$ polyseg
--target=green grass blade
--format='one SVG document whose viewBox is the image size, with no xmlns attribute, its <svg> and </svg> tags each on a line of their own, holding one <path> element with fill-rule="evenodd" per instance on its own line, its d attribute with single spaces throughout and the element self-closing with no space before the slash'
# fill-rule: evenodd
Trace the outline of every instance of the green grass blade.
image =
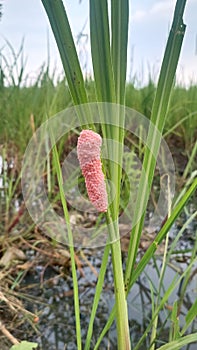
<svg viewBox="0 0 197 350">
<path fill-rule="evenodd" d="M 192 266 L 191 268 L 186 275 L 184 279 L 180 289 L 179 292 L 178 311 L 178 313 L 180 313 L 182 308 L 183 302 L 184 304 L 184 299 L 189 282 L 190 284 L 192 273 Z M 191 308 L 188 312 L 189 316 L 189 318 L 187 314 L 185 318 L 186 324 L 186 329 L 187 329 L 192 320 L 194 315 L 193 312 L 195 310 Z M 194 247 L 193 247 L 191 256 L 190 261 L 194 261 L 197 254 L 197 229 L 196 232 L 196 238 L 194 242 Z M 181 334 L 184 334 L 185 330 L 185 329 L 181 331 Z M 195 315 L 197 316 L 197 308 L 195 311 Z M 194 214 L 197 214 L 197 210 L 196 213 Z"/>
<path fill-rule="evenodd" d="M 140 275 L 152 257 L 156 250 L 158 246 L 162 241 L 165 237 L 174 223 L 177 217 L 178 217 L 185 206 L 187 202 L 191 197 L 195 191 L 197 187 L 197 179 L 196 179 L 181 199 L 180 201 L 173 210 L 172 209 L 171 215 L 167 220 L 162 228 L 151 245 L 149 247 L 138 264 L 136 268 L 129 284 L 129 287 L 127 291 L 127 296 L 133 284 L 137 281 L 137 280 Z M 99 338 L 96 343 L 95 350 L 98 349 L 100 343 L 102 339 L 105 335 L 111 326 L 113 322 L 115 315 L 115 308 L 114 306 L 106 324 Z"/>
<path fill-rule="evenodd" d="M 111 53 L 115 87 L 116 101 L 117 104 L 124 104 L 125 100 L 126 72 L 127 68 L 127 56 L 128 34 L 129 12 L 129 4 L 128 0 L 112 0 L 111 3 Z M 124 114 L 123 109 L 120 109 L 117 107 L 116 117 L 118 121 L 117 124 L 121 127 L 113 129 L 113 136 L 118 140 L 120 145 L 123 144 L 124 142 Z M 119 210 L 120 190 L 120 186 L 122 175 L 122 168 L 118 167 L 117 171 L 117 175 L 114 184 L 117 191 L 116 198 L 117 202 L 116 203 L 117 212 Z M 119 146 L 116 151 L 119 164 L 122 164 L 122 150 L 120 146 Z M 114 169 L 112 169 L 112 174 L 114 173 Z M 115 136 L 116 132 L 119 136 Z"/>
<path fill-rule="evenodd" d="M 176 340 L 166 344 L 158 348 L 157 350 L 179 350 L 183 348 L 185 346 L 192 343 L 196 343 L 197 341 L 197 333 L 193 333 L 193 334 L 188 335 Z"/>
<path fill-rule="evenodd" d="M 171 91 L 173 86 L 176 70 L 178 63 L 183 40 L 185 32 L 186 26 L 183 22 L 183 15 L 186 3 L 186 0 L 177 0 L 172 24 L 168 39 L 166 48 L 163 60 L 159 78 L 158 85 L 152 111 L 151 120 L 158 128 L 159 131 L 162 131 L 164 126 L 166 114 L 168 109 L 168 105 L 170 100 Z"/>
<path fill-rule="evenodd" d="M 167 234 L 177 218 L 178 217 L 188 201 L 195 191 L 197 187 L 197 178 L 196 178 L 188 190 L 177 205 L 172 211 L 170 216 L 165 223 L 158 234 L 153 242 L 149 247 L 143 256 L 136 268 L 132 276 L 131 280 L 129 284 L 129 290 L 132 286 L 136 281 L 145 267 L 148 263 L 155 252 L 159 244 L 160 244 Z"/>
<path fill-rule="evenodd" d="M 173 305 L 173 307 L 171 317 L 171 325 L 169 337 L 169 342 L 177 339 L 180 338 L 180 332 L 179 317 L 177 316 L 178 314 L 178 304 L 177 300 L 176 300 Z"/>
<path fill-rule="evenodd" d="M 186 331 L 190 325 L 196 318 L 197 310 L 196 312 L 197 308 L 197 298 L 189 310 L 185 318 L 185 322 L 186 322 L 182 330 L 181 331 L 181 335 L 183 335 Z"/>
<path fill-rule="evenodd" d="M 190 154 L 189 160 L 185 168 L 183 175 L 183 179 L 187 179 L 186 178 L 191 170 L 192 170 L 192 164 L 193 164 L 196 157 L 197 151 L 197 139 L 192 149 L 191 156 Z"/>
<path fill-rule="evenodd" d="M 142 347 L 141 346 L 146 338 L 147 335 L 150 331 L 154 321 L 156 317 L 158 317 L 159 312 L 163 309 L 170 296 L 175 289 L 178 288 L 178 287 L 185 276 L 191 268 L 197 261 L 197 259 L 196 259 L 190 263 L 186 269 L 179 278 L 178 275 L 178 274 L 175 276 L 167 290 L 165 292 L 160 302 L 160 303 L 155 310 L 154 314 L 152 316 L 152 320 L 144 331 L 143 334 L 140 339 L 136 345 L 133 350 L 138 350 Z"/>
<path fill-rule="evenodd" d="M 174 131 L 181 125 L 186 121 L 193 117 L 193 120 L 196 116 L 197 114 L 196 110 L 195 112 L 192 112 L 187 115 L 179 120 L 179 121 L 172 125 L 163 135 L 164 138 L 170 134 L 173 134 L 173 130 Z"/>
<path fill-rule="evenodd" d="M 170 285 L 166 291 L 160 302 L 160 303 L 156 308 L 151 320 L 145 330 L 144 330 L 142 335 L 140 339 L 136 345 L 135 346 L 133 350 L 139 350 L 144 343 L 145 340 L 151 329 L 154 325 L 154 322 L 157 317 L 158 317 L 159 313 L 160 310 L 163 309 L 164 306 L 170 296 L 174 290 L 180 282 L 181 278 L 178 279 L 177 276 L 175 276 Z M 154 339 L 150 338 L 151 347 L 149 348 L 150 350 L 153 346 L 155 342 L 156 337 L 156 333 Z"/>
<path fill-rule="evenodd" d="M 185 184 L 185 185 L 178 195 L 175 201 L 174 206 L 178 205 L 177 204 L 185 194 L 187 190 L 191 185 L 197 176 L 197 170 L 194 170 L 190 175 L 190 176 Z"/>
<path fill-rule="evenodd" d="M 92 59 L 95 81 L 98 101 L 105 102 L 115 102 L 115 89 L 110 47 L 109 21 L 108 16 L 108 4 L 106 0 L 99 1 L 95 0 L 90 0 L 90 29 L 91 47 Z"/>
<path fill-rule="evenodd" d="M 116 315 L 115 311 L 115 307 L 113 307 L 110 315 L 107 322 L 100 335 L 94 348 L 94 350 L 98 350 L 100 346 L 100 344 L 102 340 L 106 334 L 108 330 L 109 330 L 113 323 Z"/>
<path fill-rule="evenodd" d="M 56 41 L 59 51 L 71 94 L 73 100 L 75 104 L 83 104 L 88 102 L 87 96 L 85 88 L 84 81 L 76 50 L 71 30 L 68 19 L 62 0 L 42 0 L 43 5 L 45 9 Z M 82 124 L 91 124 L 91 121 L 87 115 L 81 111 L 80 116 Z"/>
<path fill-rule="evenodd" d="M 157 90 L 152 110 L 151 119 L 156 128 L 155 129 L 151 127 L 148 133 L 147 142 L 146 144 L 151 146 L 150 147 L 146 147 L 144 156 L 143 167 L 148 180 L 149 190 L 150 191 L 153 179 L 156 160 L 156 156 L 159 150 L 161 140 L 159 136 L 158 131 L 162 133 L 167 113 L 171 93 L 172 89 L 181 48 L 186 26 L 183 22 L 183 16 L 186 0 L 177 0 L 173 21 L 166 48 L 162 64 Z M 141 234 L 143 227 L 145 214 L 143 213 L 144 203 L 147 205 L 148 200 L 146 191 L 144 191 L 144 177 L 142 173 L 139 186 L 139 191 L 136 206 L 136 214 L 139 215 L 139 209 L 141 218 L 132 231 L 129 247 L 125 275 L 125 285 L 127 289 L 133 271 Z"/>
<path fill-rule="evenodd" d="M 60 0 L 52 1 L 54 0 L 42 0 L 45 9 L 49 19 L 50 23 L 59 51 L 68 82 L 72 97 L 75 103 L 78 104 L 87 102 L 87 98 L 81 69 L 80 66 L 72 34 L 67 15 L 62 1 Z"/>
<path fill-rule="evenodd" d="M 61 168 L 59 160 L 59 157 L 56 145 L 53 148 L 54 165 L 57 173 L 57 176 L 60 194 L 61 202 L 62 203 L 65 220 L 67 224 L 68 236 L 69 247 L 71 260 L 72 278 L 73 282 L 74 294 L 74 301 L 75 317 L 76 331 L 77 345 L 77 349 L 80 350 L 82 349 L 81 333 L 80 318 L 79 293 L 78 288 L 77 274 L 75 262 L 75 254 L 74 250 L 73 241 L 72 230 L 71 230 L 69 214 L 65 197 L 63 185 L 63 181 Z M 52 132 L 51 133 L 51 137 L 53 137 Z"/>
<path fill-rule="evenodd" d="M 113 70 L 114 74 L 114 78 L 116 94 L 116 102 L 119 104 L 124 104 L 125 98 L 125 84 L 126 80 L 127 58 L 128 29 L 129 5 L 128 0 L 111 0 L 111 19 L 112 37 L 111 50 Z"/>
<path fill-rule="evenodd" d="M 110 245 L 106 245 L 105 248 L 102 260 L 102 262 L 101 266 L 97 283 L 96 287 L 94 300 L 93 303 L 92 310 L 89 323 L 86 340 L 85 346 L 84 350 L 88 350 L 90 347 L 91 340 L 93 332 L 93 327 L 94 321 L 96 314 L 97 308 L 99 303 L 100 297 L 102 290 L 104 282 L 105 273 L 106 271 L 107 265 L 110 249 Z"/>
</svg>

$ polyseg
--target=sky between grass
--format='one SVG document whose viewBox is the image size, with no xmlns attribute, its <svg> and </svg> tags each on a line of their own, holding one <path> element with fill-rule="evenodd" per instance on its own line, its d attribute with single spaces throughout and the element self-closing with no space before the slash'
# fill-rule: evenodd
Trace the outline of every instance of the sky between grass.
<svg viewBox="0 0 197 350">
<path fill-rule="evenodd" d="M 127 73 L 128 79 L 132 76 L 136 75 L 138 84 L 143 85 L 147 81 L 149 72 L 155 80 L 156 79 L 159 69 L 166 41 L 172 18 L 173 11 L 175 4 L 175 0 L 132 0 L 130 3 L 130 27 L 128 57 L 128 69 Z M 62 72 L 62 67 L 54 39 L 51 31 L 49 27 L 49 23 L 40 0 L 2 0 L 3 6 L 3 16 L 0 22 L 0 48 L 9 59 L 9 54 L 5 47 L 5 37 L 17 52 L 19 48 L 23 37 L 24 39 L 24 49 L 26 61 L 26 72 L 32 77 L 36 76 L 41 65 L 47 61 L 48 54 L 47 47 L 47 36 L 49 40 L 50 64 L 52 69 L 55 65 L 58 73 Z M 184 18 L 187 28 L 180 60 L 177 77 L 178 81 L 184 84 L 197 83 L 197 26 L 196 22 L 197 6 L 197 0 L 188 0 Z M 64 0 L 74 37 L 76 41 L 79 39 L 78 35 L 83 29 L 83 35 L 78 43 L 78 50 L 84 71 L 87 75 L 91 74 L 91 61 L 89 45 L 88 0 Z"/>
</svg>

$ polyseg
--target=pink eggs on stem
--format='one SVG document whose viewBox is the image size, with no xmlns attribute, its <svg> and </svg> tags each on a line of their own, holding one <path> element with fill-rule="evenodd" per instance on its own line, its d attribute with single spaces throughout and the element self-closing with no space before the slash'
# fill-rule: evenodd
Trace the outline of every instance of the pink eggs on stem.
<svg viewBox="0 0 197 350">
<path fill-rule="evenodd" d="M 83 130 L 80 134 L 77 145 L 77 152 L 81 170 L 83 175 L 85 178 L 85 182 L 88 195 L 91 202 L 94 206 L 99 212 L 106 212 L 108 204 L 107 198 L 106 183 L 105 185 L 104 175 L 102 171 L 102 166 L 100 158 L 100 151 L 102 143 L 102 139 L 100 135 L 96 133 L 91 130 Z"/>
</svg>

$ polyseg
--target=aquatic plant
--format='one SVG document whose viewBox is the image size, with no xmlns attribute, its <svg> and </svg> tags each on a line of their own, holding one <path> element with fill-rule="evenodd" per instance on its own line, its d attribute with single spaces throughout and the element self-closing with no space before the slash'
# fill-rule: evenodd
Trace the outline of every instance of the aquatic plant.
<svg viewBox="0 0 197 350">
<path fill-rule="evenodd" d="M 104 1 L 90 0 L 90 21 L 91 49 L 97 98 L 98 102 L 116 103 L 117 107 L 115 117 L 119 124 L 109 125 L 104 109 L 100 108 L 100 126 L 104 138 L 113 140 L 111 151 L 114 156 L 113 160 L 105 162 L 104 171 L 117 190 L 107 209 L 105 205 L 101 208 L 106 210 L 106 220 L 109 226 L 109 244 L 106 245 L 95 294 L 85 346 L 86 350 L 90 349 L 94 320 L 100 297 L 109 254 L 111 251 L 114 279 L 115 305 L 107 323 L 94 348 L 98 349 L 102 339 L 116 317 L 118 349 L 130 349 L 132 337 L 129 329 L 126 297 L 137 278 L 153 256 L 158 245 L 166 236 L 170 228 L 188 200 L 195 190 L 197 185 L 197 180 L 194 180 L 189 188 L 174 207 L 169 196 L 169 205 L 167 218 L 153 242 L 135 268 L 136 258 L 145 218 L 144 208 L 148 202 L 148 197 L 153 180 L 156 163 L 155 155 L 158 155 L 163 131 L 181 48 L 186 26 L 183 21 L 183 17 L 186 1 L 177 0 L 173 21 L 162 64 L 158 83 L 151 113 L 151 123 L 155 126 L 149 128 L 144 154 L 143 168 L 148 180 L 148 192 L 144 191 L 144 174 L 141 175 L 135 209 L 134 217 L 140 217 L 132 228 L 125 271 L 123 271 L 119 227 L 118 222 L 119 218 L 122 170 L 121 166 L 122 162 L 124 136 L 124 125 L 125 117 L 123 111 L 118 106 L 120 104 L 125 105 L 125 95 L 127 56 L 129 0 L 111 0 L 111 26 L 109 25 L 108 2 Z M 88 101 L 86 89 L 67 15 L 61 0 L 54 1 L 50 0 L 41 0 L 48 16 L 59 50 L 70 91 L 74 104 L 84 106 Z M 74 298 L 76 321 L 77 348 L 82 350 L 82 341 L 80 321 L 80 311 L 78 287 L 73 244 L 72 230 L 69 219 L 69 215 L 62 185 L 63 183 L 57 149 L 54 146 L 54 163 L 57 174 L 61 200 L 68 229 L 74 291 Z M 149 326 L 134 349 L 138 349 L 149 331 L 152 329 L 150 349 L 155 349 L 157 323 L 159 310 L 165 303 L 170 293 L 178 282 L 173 281 L 165 295 L 157 301 L 153 308 L 153 314 Z M 160 347 L 160 349 L 174 349 L 197 340 L 196 334 L 186 335 L 177 332 L 168 344 Z M 86 113 L 78 113 L 82 129 L 92 128 L 92 119 L 87 107 Z M 86 178 L 86 185 L 89 186 L 88 171 L 83 164 L 84 159 L 80 155 L 79 160 L 82 166 L 82 170 Z M 95 205 L 95 200 L 91 186 L 87 190 Z M 96 165 L 101 173 L 100 160 L 97 160 Z M 190 320 L 194 317 L 193 308 L 190 312 Z M 104 184 L 103 175 L 101 175 L 101 183 Z"/>
</svg>

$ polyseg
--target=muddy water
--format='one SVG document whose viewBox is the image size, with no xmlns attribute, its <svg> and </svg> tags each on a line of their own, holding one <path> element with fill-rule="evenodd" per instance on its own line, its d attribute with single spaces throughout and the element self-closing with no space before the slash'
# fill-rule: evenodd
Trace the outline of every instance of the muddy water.
<svg viewBox="0 0 197 350">
<path fill-rule="evenodd" d="M 39 299 L 46 304 L 44 305 L 37 303 L 29 305 L 31 311 L 40 311 L 40 318 L 39 327 L 40 335 L 34 338 L 40 345 L 40 349 L 61 350 L 68 349 L 77 350 L 75 342 L 75 321 L 73 303 L 73 296 L 72 292 L 73 288 L 71 275 L 66 271 L 64 277 L 59 277 L 51 267 L 45 270 L 43 287 L 34 288 L 30 292 Z M 157 271 L 161 271 L 161 266 L 162 262 L 159 257 L 155 262 L 151 261 L 132 289 L 128 297 L 128 309 L 131 334 L 134 346 L 140 338 L 149 322 L 151 315 L 151 303 L 150 282 L 157 291 L 159 283 L 159 277 Z M 82 336 L 84 340 L 87 332 L 93 297 L 95 289 L 96 277 L 89 267 L 84 265 L 83 269 L 84 277 L 78 273 L 79 283 L 81 312 L 82 330 Z M 104 289 L 102 295 L 95 322 L 94 332 L 92 340 L 92 349 L 101 331 L 107 320 L 114 303 L 113 282 L 111 261 L 110 260 L 106 275 Z M 170 322 L 167 318 L 169 311 L 175 300 L 179 299 L 180 284 L 173 292 L 168 301 L 166 309 L 160 313 L 159 324 L 159 337 L 158 347 L 168 340 L 169 330 L 171 326 Z M 188 286 L 185 296 L 180 318 L 180 324 L 184 325 L 184 317 L 188 310 L 196 299 L 197 285 L 196 274 L 191 280 Z M 174 261 L 173 267 L 167 267 L 165 274 L 162 295 L 170 284 L 177 273 L 174 268 L 184 271 L 187 266 L 187 262 Z M 109 332 L 98 349 L 117 349 L 116 331 L 114 323 Z M 99 271 L 102 255 L 102 251 L 92 252 L 90 257 L 90 251 L 84 251 L 93 266 Z M 25 283 L 30 284 L 35 282 L 39 283 L 42 270 L 42 266 L 37 266 L 37 274 L 27 276 Z M 197 323 L 194 323 L 189 331 L 197 331 Z M 148 338 L 140 349 L 148 348 Z M 196 345 L 193 344 L 189 347 L 184 349 L 196 350 Z M 155 263 L 158 264 L 156 269 Z M 46 281 L 50 279 L 50 283 Z M 197 264 L 194 268 L 197 268 Z"/>
</svg>

